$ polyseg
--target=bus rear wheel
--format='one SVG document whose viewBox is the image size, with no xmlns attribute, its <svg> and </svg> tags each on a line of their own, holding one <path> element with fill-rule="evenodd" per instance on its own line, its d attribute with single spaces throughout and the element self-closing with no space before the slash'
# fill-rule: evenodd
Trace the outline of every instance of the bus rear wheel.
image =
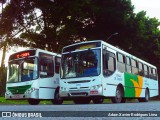
<svg viewBox="0 0 160 120">
<path fill-rule="evenodd" d="M 148 102 L 150 97 L 149 92 L 149 90 L 147 88 L 145 91 L 145 97 L 143 98 L 139 98 L 138 101 L 141 102 Z"/>
<path fill-rule="evenodd" d="M 116 94 L 115 97 L 111 98 L 112 103 L 120 103 L 125 102 L 125 99 L 123 97 L 123 93 L 121 87 L 118 86 L 116 90 Z"/>
<path fill-rule="evenodd" d="M 88 98 L 82 98 L 80 99 L 75 99 L 74 102 L 76 104 L 89 104 L 91 100 Z"/>
<path fill-rule="evenodd" d="M 56 90 L 54 97 L 54 99 L 52 101 L 53 104 L 58 104 L 58 105 L 63 103 L 63 99 L 61 98 L 59 94 L 59 90 Z"/>
<path fill-rule="evenodd" d="M 97 98 L 93 98 L 92 100 L 94 104 L 102 104 L 104 100 L 104 98 L 103 97 L 99 97 Z"/>
<path fill-rule="evenodd" d="M 28 103 L 31 105 L 38 105 L 40 102 L 40 100 L 38 99 L 28 99 Z"/>
</svg>

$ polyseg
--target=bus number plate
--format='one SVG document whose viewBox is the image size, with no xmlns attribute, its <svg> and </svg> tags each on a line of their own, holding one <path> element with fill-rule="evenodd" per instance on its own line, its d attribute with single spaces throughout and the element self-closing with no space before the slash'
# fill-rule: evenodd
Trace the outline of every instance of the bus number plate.
<svg viewBox="0 0 160 120">
<path fill-rule="evenodd" d="M 15 98 L 20 98 L 20 95 L 18 94 L 16 94 L 12 97 Z"/>
</svg>

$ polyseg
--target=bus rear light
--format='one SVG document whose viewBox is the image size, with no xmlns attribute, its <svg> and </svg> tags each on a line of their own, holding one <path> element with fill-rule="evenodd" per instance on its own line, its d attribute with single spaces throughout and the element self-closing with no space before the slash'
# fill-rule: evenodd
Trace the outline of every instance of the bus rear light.
<svg viewBox="0 0 160 120">
<path fill-rule="evenodd" d="M 98 91 L 97 90 L 94 90 L 90 91 L 90 94 L 98 94 Z"/>
</svg>

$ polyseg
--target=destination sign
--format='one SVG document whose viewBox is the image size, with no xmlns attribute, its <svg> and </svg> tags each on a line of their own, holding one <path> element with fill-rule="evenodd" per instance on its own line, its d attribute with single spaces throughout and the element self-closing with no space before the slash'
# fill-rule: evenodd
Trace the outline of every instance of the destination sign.
<svg viewBox="0 0 160 120">
<path fill-rule="evenodd" d="M 34 56 L 35 54 L 35 50 L 28 50 L 20 52 L 19 52 L 11 55 L 9 58 L 9 60 L 17 59 L 21 58 L 25 58 L 30 56 Z"/>
<path fill-rule="evenodd" d="M 100 47 L 101 46 L 101 42 L 91 42 L 89 43 L 83 43 L 70 46 L 67 47 L 63 49 L 63 52 L 68 52 L 77 50 L 81 50 L 93 48 Z"/>
</svg>

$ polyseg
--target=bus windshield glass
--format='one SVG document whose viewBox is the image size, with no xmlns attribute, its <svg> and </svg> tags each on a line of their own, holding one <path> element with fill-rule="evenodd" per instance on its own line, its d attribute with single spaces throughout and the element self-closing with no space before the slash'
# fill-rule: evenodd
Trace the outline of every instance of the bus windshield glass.
<svg viewBox="0 0 160 120">
<path fill-rule="evenodd" d="M 38 78 L 38 59 L 34 57 L 30 57 L 30 58 L 21 59 L 17 60 L 13 60 L 10 62 L 9 63 L 9 78 L 7 82 L 9 83 L 22 82 L 33 80 Z"/>
<path fill-rule="evenodd" d="M 62 55 L 62 59 L 61 74 L 61 78 L 65 79 L 66 78 L 84 77 L 97 76 L 100 74 L 100 57 L 101 59 L 100 49 L 89 49 L 84 51 L 80 51 L 64 54 Z"/>
</svg>

